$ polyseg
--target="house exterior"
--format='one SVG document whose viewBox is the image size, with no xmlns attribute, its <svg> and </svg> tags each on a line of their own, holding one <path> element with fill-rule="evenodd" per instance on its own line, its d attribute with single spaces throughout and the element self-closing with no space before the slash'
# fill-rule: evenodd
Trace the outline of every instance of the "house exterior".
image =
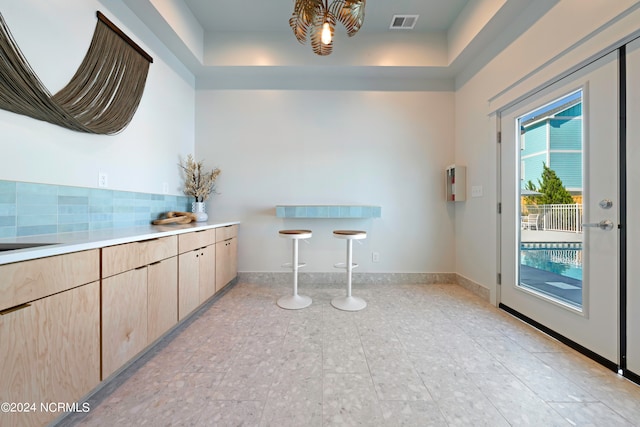
<svg viewBox="0 0 640 427">
<path fill-rule="evenodd" d="M 521 124 L 521 170 L 521 188 L 525 188 L 529 180 L 538 187 L 544 164 L 556 172 L 567 190 L 575 195 L 581 194 L 583 186 L 583 130 L 582 106 L 581 97 L 565 103 L 528 119 L 524 119 Z"/>
</svg>

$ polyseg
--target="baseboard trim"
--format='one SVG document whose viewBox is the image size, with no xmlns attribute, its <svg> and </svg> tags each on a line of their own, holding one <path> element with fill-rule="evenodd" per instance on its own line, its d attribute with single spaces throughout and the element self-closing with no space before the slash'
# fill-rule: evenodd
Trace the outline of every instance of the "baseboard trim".
<svg viewBox="0 0 640 427">
<path fill-rule="evenodd" d="M 491 303 L 491 294 L 489 289 L 474 281 L 466 277 L 456 273 L 456 282 L 457 284 L 471 292 L 485 301 Z"/>
</svg>

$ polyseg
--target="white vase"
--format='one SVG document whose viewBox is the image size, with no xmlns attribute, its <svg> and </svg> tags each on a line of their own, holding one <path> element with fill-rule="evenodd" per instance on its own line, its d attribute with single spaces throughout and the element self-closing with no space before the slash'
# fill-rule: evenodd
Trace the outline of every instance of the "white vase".
<svg viewBox="0 0 640 427">
<path fill-rule="evenodd" d="M 205 211 L 205 203 L 203 202 L 193 202 L 192 205 L 192 211 L 196 216 L 196 221 L 199 222 L 203 222 L 208 220 L 208 216 L 206 212 Z"/>
</svg>

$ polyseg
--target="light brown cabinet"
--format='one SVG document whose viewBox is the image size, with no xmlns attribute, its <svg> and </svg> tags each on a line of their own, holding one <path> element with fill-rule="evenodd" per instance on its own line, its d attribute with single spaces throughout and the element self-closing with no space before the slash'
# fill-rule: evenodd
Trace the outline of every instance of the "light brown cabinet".
<svg viewBox="0 0 640 427">
<path fill-rule="evenodd" d="M 146 347 L 147 343 L 147 268 L 143 267 L 103 279 L 102 284 L 102 375 L 103 379 L 109 376 Z"/>
<path fill-rule="evenodd" d="M 216 278 L 215 280 L 216 292 L 220 291 L 224 287 L 237 276 L 237 225 L 216 228 Z"/>
<path fill-rule="evenodd" d="M 155 341 L 176 324 L 178 320 L 178 292 L 177 288 L 178 278 L 178 261 L 176 256 L 148 265 L 147 286 L 147 340 L 150 344 Z"/>
<path fill-rule="evenodd" d="M 179 287 L 178 298 L 178 316 L 179 320 L 183 319 L 199 305 L 199 250 L 196 250 L 180 254 L 178 258 L 179 269 L 178 280 Z"/>
<path fill-rule="evenodd" d="M 181 234 L 178 241 L 179 253 L 179 282 L 178 310 L 179 319 L 182 320 L 215 293 L 216 256 L 215 247 L 215 229 L 202 230 L 204 231 Z"/>
<path fill-rule="evenodd" d="M 8 264 L 0 266 L 0 402 L 70 403 L 77 402 L 106 378 L 118 370 L 231 281 L 237 275 L 237 226 L 234 225 L 90 250 Z M 41 411 L 39 405 L 33 413 L 0 413 L 0 426 L 42 426 L 52 421 L 60 413 Z"/>
<path fill-rule="evenodd" d="M 102 379 L 106 378 L 115 372 L 178 322 L 177 309 L 178 286 L 177 267 L 177 237 L 172 236 L 102 248 Z"/>
<path fill-rule="evenodd" d="M 99 251 L 93 250 L 0 266 L 0 286 L 4 306 L 0 312 L 0 376 L 2 380 L 0 388 L 0 402 L 35 403 L 35 411 L 27 413 L 0 412 L 0 426 L 42 426 L 53 420 L 60 413 L 43 411 L 40 405 L 61 402 L 76 402 L 99 384 L 100 378 L 100 314 Z M 29 297 L 37 295 L 38 299 L 24 299 L 25 295 Z"/>
<path fill-rule="evenodd" d="M 213 244 L 201 249 L 199 264 L 199 303 L 202 304 L 214 295 L 216 291 L 215 281 L 216 275 L 216 260 L 217 256 L 216 251 L 216 246 Z"/>
<path fill-rule="evenodd" d="M 2 310 L 67 290 L 73 287 L 99 280 L 100 274 L 100 267 L 99 250 L 84 251 L 3 265 L 0 265 L 0 310 Z"/>
</svg>

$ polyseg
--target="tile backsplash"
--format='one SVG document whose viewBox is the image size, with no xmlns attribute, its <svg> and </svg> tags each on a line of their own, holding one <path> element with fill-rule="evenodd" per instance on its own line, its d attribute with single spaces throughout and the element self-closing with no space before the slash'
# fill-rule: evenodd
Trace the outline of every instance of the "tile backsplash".
<svg viewBox="0 0 640 427">
<path fill-rule="evenodd" d="M 190 199 L 186 196 L 165 195 L 100 189 L 19 182 L 0 180 L 0 238 L 58 233 L 146 225 L 167 211 L 191 211 Z"/>
</svg>

